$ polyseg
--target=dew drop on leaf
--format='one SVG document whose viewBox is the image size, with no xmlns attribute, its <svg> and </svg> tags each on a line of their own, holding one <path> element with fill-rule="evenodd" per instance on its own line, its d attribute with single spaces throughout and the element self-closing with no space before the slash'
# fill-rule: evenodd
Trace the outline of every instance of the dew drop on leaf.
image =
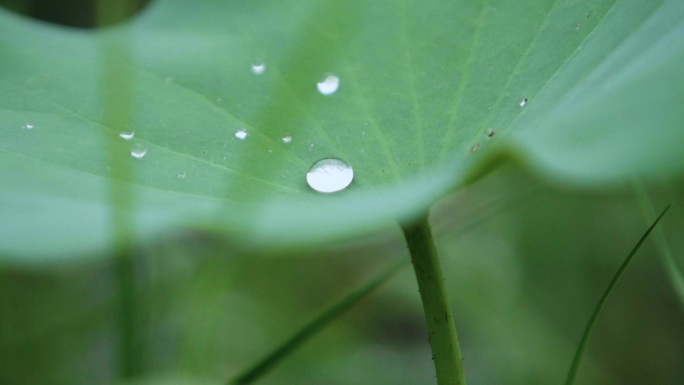
<svg viewBox="0 0 684 385">
<path fill-rule="evenodd" d="M 344 161 L 336 158 L 325 158 L 314 163 L 306 175 L 307 184 L 315 191 L 323 193 L 334 193 L 345 189 L 351 184 L 354 175 L 352 167 Z"/>
<path fill-rule="evenodd" d="M 528 100 L 529 99 L 525 98 L 519 102 L 519 105 L 522 109 L 527 104 Z"/>
<path fill-rule="evenodd" d="M 131 146 L 130 152 L 131 156 L 137 159 L 143 158 L 146 155 L 147 151 L 146 147 L 142 144 L 140 143 L 136 143 Z"/>
<path fill-rule="evenodd" d="M 287 144 L 291 143 L 292 139 L 292 137 L 290 136 L 286 136 L 282 138 L 282 142 L 286 144 Z"/>
<path fill-rule="evenodd" d="M 323 80 L 317 83 L 317 88 L 320 93 L 324 95 L 330 95 L 334 93 L 338 90 L 340 81 L 338 77 L 334 75 L 327 75 Z"/>
<path fill-rule="evenodd" d="M 246 138 L 247 138 L 248 134 L 245 128 L 240 128 L 235 132 L 234 136 L 236 139 L 243 140 Z"/>
<path fill-rule="evenodd" d="M 34 124 L 30 123 L 27 123 L 22 127 L 27 130 L 32 130 L 34 128 Z"/>
<path fill-rule="evenodd" d="M 119 133 L 119 136 L 125 140 L 129 140 L 133 139 L 135 134 L 133 130 L 129 130 L 131 131 L 123 131 Z"/>
<path fill-rule="evenodd" d="M 183 171 L 181 171 L 177 173 L 177 178 L 180 180 L 184 180 L 186 177 L 186 173 Z"/>
<path fill-rule="evenodd" d="M 262 61 L 257 59 L 252 63 L 251 68 L 251 72 L 256 75 L 260 75 L 264 73 L 266 69 L 266 64 Z"/>
<path fill-rule="evenodd" d="M 492 139 L 495 135 L 495 131 L 492 129 L 490 128 L 486 130 L 484 134 L 485 138 L 489 140 L 490 139 Z"/>
<path fill-rule="evenodd" d="M 478 151 L 480 147 L 479 143 L 477 143 L 473 145 L 472 146 L 470 150 L 473 153 Z"/>
</svg>

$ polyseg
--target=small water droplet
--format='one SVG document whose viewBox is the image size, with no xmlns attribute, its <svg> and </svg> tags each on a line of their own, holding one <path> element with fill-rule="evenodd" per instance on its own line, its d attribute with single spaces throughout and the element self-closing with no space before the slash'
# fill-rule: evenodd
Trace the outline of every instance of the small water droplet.
<svg viewBox="0 0 684 385">
<path fill-rule="evenodd" d="M 282 142 L 286 144 L 287 144 L 291 143 L 292 139 L 292 137 L 290 136 L 286 136 L 282 138 Z"/>
<path fill-rule="evenodd" d="M 475 143 L 477 144 L 472 145 L 471 149 L 469 150 L 473 153 L 477 152 L 478 151 L 480 147 L 479 143 Z"/>
<path fill-rule="evenodd" d="M 137 159 L 143 158 L 146 155 L 147 151 L 146 147 L 142 144 L 140 143 L 136 143 L 131 146 L 130 152 L 131 156 Z"/>
<path fill-rule="evenodd" d="M 495 135 L 495 131 L 491 128 L 490 128 L 486 130 L 484 134 L 487 139 L 490 139 L 494 137 Z"/>
<path fill-rule="evenodd" d="M 320 93 L 324 95 L 330 95 L 334 93 L 338 90 L 340 81 L 338 77 L 334 75 L 327 75 L 323 80 L 317 83 L 317 88 Z"/>
<path fill-rule="evenodd" d="M 340 191 L 346 188 L 351 184 L 354 175 L 352 167 L 344 161 L 336 158 L 326 158 L 314 163 L 306 175 L 307 184 L 315 191 L 323 193 L 332 193 Z"/>
<path fill-rule="evenodd" d="M 262 61 L 257 59 L 253 62 L 251 66 L 251 70 L 253 74 L 260 75 L 264 73 L 266 69 L 266 64 Z"/>
<path fill-rule="evenodd" d="M 234 136 L 236 139 L 243 140 L 248 136 L 247 130 L 244 128 L 240 128 L 235 132 Z"/>
<path fill-rule="evenodd" d="M 576 24 L 575 26 L 575 30 L 578 31 L 581 29 L 581 25 L 580 24 Z"/>
<path fill-rule="evenodd" d="M 519 106 L 522 108 L 528 103 L 528 99 L 526 98 L 525 98 L 519 102 Z"/>
<path fill-rule="evenodd" d="M 224 100 L 223 99 L 222 97 L 218 97 L 216 100 L 217 104 L 222 104 Z"/>
<path fill-rule="evenodd" d="M 31 130 L 35 127 L 34 124 L 30 123 L 27 123 L 22 127 L 27 130 Z"/>
<path fill-rule="evenodd" d="M 186 173 L 183 171 L 177 173 L 177 178 L 180 180 L 184 180 L 186 177 Z"/>
<path fill-rule="evenodd" d="M 131 131 L 123 131 L 119 133 L 119 136 L 125 140 L 130 140 L 134 138 L 135 134 L 134 130 L 129 130 Z"/>
</svg>

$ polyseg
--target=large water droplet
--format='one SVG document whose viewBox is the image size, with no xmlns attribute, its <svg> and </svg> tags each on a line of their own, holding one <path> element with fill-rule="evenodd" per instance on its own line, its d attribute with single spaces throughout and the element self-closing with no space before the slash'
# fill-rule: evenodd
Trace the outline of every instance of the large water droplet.
<svg viewBox="0 0 684 385">
<path fill-rule="evenodd" d="M 323 80 L 317 83 L 317 88 L 320 93 L 324 95 L 329 95 L 334 93 L 338 90 L 340 81 L 338 77 L 334 75 L 327 75 Z"/>
<path fill-rule="evenodd" d="M 292 139 L 292 137 L 290 136 L 286 136 L 282 138 L 282 142 L 286 144 L 287 144 L 291 143 Z"/>
<path fill-rule="evenodd" d="M 323 193 L 332 193 L 340 191 L 346 188 L 351 184 L 354 175 L 352 167 L 344 161 L 336 158 L 327 158 L 314 163 L 306 176 L 307 184 L 315 191 Z"/>
<path fill-rule="evenodd" d="M 528 103 L 528 100 L 529 99 L 525 98 L 523 99 L 519 102 L 519 106 L 522 108 L 523 106 L 524 108 L 527 103 Z"/>
<path fill-rule="evenodd" d="M 119 133 L 119 136 L 125 140 L 129 140 L 133 139 L 135 134 L 134 130 L 130 130 L 128 131 L 123 131 Z"/>
<path fill-rule="evenodd" d="M 234 135 L 236 139 L 243 140 L 246 138 L 247 138 L 248 134 L 245 128 L 241 128 L 237 130 Z"/>
<path fill-rule="evenodd" d="M 253 62 L 251 66 L 251 70 L 253 74 L 260 75 L 264 73 L 266 69 L 266 64 L 262 61 L 257 59 Z"/>
<path fill-rule="evenodd" d="M 22 127 L 27 130 L 32 130 L 34 128 L 34 124 L 30 123 L 27 123 Z"/>
<path fill-rule="evenodd" d="M 131 146 L 130 152 L 131 156 L 137 159 L 143 158 L 146 154 L 147 150 L 143 144 L 139 143 L 136 143 Z"/>
</svg>

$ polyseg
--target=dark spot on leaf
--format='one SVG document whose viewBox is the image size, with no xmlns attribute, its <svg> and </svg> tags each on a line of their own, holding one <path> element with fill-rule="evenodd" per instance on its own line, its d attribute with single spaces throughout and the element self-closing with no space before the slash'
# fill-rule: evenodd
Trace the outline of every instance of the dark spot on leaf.
<svg viewBox="0 0 684 385">
<path fill-rule="evenodd" d="M 103 18 L 106 20 L 98 20 L 97 0 L 72 0 L 68 1 L 58 0 L 36 0 L 14 1 L 0 0 L 0 6 L 4 7 L 16 12 L 32 18 L 60 25 L 86 29 L 115 24 L 128 20 L 146 6 L 150 0 L 132 0 L 128 2 L 131 5 L 127 7 L 115 7 L 118 8 L 129 8 L 119 14 L 115 15 L 110 13 Z"/>
</svg>

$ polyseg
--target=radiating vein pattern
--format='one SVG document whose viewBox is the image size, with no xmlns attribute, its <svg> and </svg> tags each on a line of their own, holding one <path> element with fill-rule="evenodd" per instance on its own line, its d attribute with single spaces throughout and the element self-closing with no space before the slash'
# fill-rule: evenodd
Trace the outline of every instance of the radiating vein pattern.
<svg viewBox="0 0 684 385">
<path fill-rule="evenodd" d="M 677 63 L 684 61 L 684 2 L 677 0 L 520 0 L 400 0 L 396 1 L 242 0 L 159 0 L 133 21 L 105 31 L 85 32 L 41 24 L 0 10 L 0 127 L 3 131 L 0 156 L 7 160 L 5 186 L 0 187 L 0 203 L 18 200 L 19 191 L 55 191 L 46 201 L 69 202 L 70 211 L 87 212 L 93 223 L 107 222 L 96 213 L 107 212 L 107 184 L 124 183 L 131 188 L 141 210 L 135 220 L 157 224 L 170 218 L 188 225 L 186 209 L 227 232 L 274 238 L 272 232 L 283 230 L 278 239 L 344 232 L 362 225 L 409 216 L 427 208 L 434 199 L 485 170 L 492 155 L 508 155 L 554 179 L 599 183 L 638 174 L 684 169 L 684 159 L 672 145 L 684 141 L 680 109 L 684 99 L 684 79 Z M 306 174 L 317 161 L 333 158 L 342 160 L 355 170 L 353 181 L 344 191 L 323 197 L 306 185 Z M 131 98 L 116 98 L 105 85 L 105 73 L 117 75 L 103 50 L 103 40 L 125 39 L 131 50 L 120 79 L 130 81 Z M 105 111 L 130 111 L 128 125 L 108 124 Z M 68 179 L 84 186 L 77 194 L 64 186 Z M 320 91 L 323 79 L 334 79 L 334 87 Z M 122 132 L 136 132 L 127 142 L 118 135 Z M 213 212 L 221 201 L 225 216 Z M 113 147 L 121 156 L 108 156 Z"/>
</svg>

